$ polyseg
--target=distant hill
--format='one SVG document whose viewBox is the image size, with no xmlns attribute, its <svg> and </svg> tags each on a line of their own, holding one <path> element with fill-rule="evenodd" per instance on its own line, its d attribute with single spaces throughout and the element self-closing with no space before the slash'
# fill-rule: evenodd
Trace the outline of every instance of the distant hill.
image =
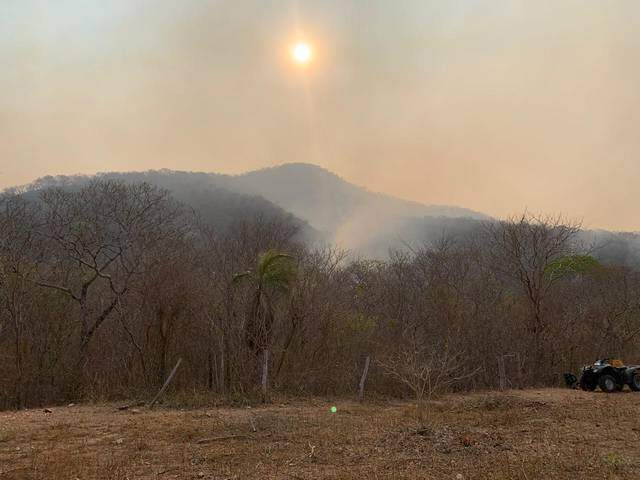
<svg viewBox="0 0 640 480">
<path fill-rule="evenodd" d="M 175 199 L 193 208 L 205 222 L 220 231 L 225 231 L 237 221 L 253 219 L 259 216 L 268 221 L 277 220 L 286 220 L 297 227 L 299 240 L 307 242 L 320 240 L 321 235 L 306 222 L 261 196 L 238 193 L 224 187 L 224 176 L 201 173 L 164 171 L 132 172 L 116 172 L 102 173 L 95 176 L 76 175 L 72 176 L 48 176 L 40 178 L 28 185 L 8 190 L 19 190 L 29 197 L 37 198 L 37 191 L 52 187 L 73 188 L 88 182 L 94 178 L 111 179 L 129 182 L 146 182 L 170 191 Z"/>
<path fill-rule="evenodd" d="M 235 175 L 165 170 L 155 170 L 143 172 L 108 172 L 96 176 L 134 182 L 145 181 L 171 191 L 176 198 L 200 211 L 213 225 L 224 229 L 235 220 L 248 216 L 287 217 L 299 226 L 301 240 L 318 244 L 329 242 L 351 250 L 356 255 L 383 258 L 392 248 L 404 248 L 438 240 L 444 236 L 462 236 L 478 228 L 481 222 L 490 219 L 487 215 L 460 207 L 421 204 L 370 191 L 353 184 L 318 166 L 304 163 L 293 163 Z M 582 231 L 579 240 L 604 262 L 640 268 L 640 233 L 610 231 Z M 46 176 L 23 188 L 33 191 L 52 186 L 74 186 L 90 180 L 91 176 Z"/>
<path fill-rule="evenodd" d="M 269 209 L 280 208 L 308 224 L 306 238 L 335 243 L 363 255 L 384 256 L 390 247 L 399 247 L 405 242 L 421 242 L 428 232 L 439 235 L 447 231 L 457 230 L 450 219 L 480 220 L 489 219 L 486 215 L 467 209 L 458 207 L 421 204 L 370 191 L 353 184 L 318 166 L 304 163 L 293 163 L 232 176 L 213 173 L 189 172 L 165 170 L 141 172 L 110 172 L 99 175 L 106 178 L 116 178 L 128 181 L 145 181 L 170 190 L 181 201 L 191 204 L 198 203 L 198 208 L 215 192 L 215 197 L 222 200 L 225 205 L 236 204 L 238 208 L 264 208 Z M 84 176 L 49 176 L 37 180 L 29 187 L 36 190 L 47 186 L 80 183 L 91 178 Z M 235 209 L 224 207 L 220 213 L 228 216 L 233 214 Z"/>
<path fill-rule="evenodd" d="M 458 207 L 422 204 L 372 192 L 348 182 L 336 175 L 316 165 L 300 163 L 294 163 L 258 170 L 230 178 L 229 182 L 236 191 L 260 195 L 307 221 L 317 229 L 328 233 L 338 241 L 352 246 L 357 237 L 374 234 L 389 224 L 396 226 L 411 218 L 434 217 L 488 219 L 486 215 L 467 209 Z"/>
</svg>

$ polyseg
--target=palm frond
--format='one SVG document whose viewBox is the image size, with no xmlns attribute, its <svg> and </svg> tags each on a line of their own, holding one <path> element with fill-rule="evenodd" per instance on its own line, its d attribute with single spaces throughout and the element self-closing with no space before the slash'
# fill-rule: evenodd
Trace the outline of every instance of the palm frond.
<svg viewBox="0 0 640 480">
<path fill-rule="evenodd" d="M 262 255 L 259 261 L 258 266 L 259 275 L 262 276 L 266 274 L 269 270 L 280 264 L 284 262 L 294 262 L 294 257 L 288 254 L 283 253 L 279 253 L 274 250 L 269 250 Z"/>
<path fill-rule="evenodd" d="M 234 284 L 238 283 L 248 277 L 250 277 L 254 274 L 250 271 L 247 271 L 233 275 L 232 282 Z"/>
</svg>

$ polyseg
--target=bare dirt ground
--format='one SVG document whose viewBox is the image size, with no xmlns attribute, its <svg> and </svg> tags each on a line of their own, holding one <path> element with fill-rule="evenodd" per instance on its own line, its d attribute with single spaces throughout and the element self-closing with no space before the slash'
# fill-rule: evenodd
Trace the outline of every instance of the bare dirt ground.
<svg viewBox="0 0 640 480">
<path fill-rule="evenodd" d="M 640 394 L 628 393 L 610 394 L 549 389 L 449 396 L 434 403 L 427 421 L 418 422 L 411 404 L 328 402 L 318 400 L 240 409 L 220 408 L 190 410 L 144 409 L 117 411 L 116 405 L 56 407 L 47 414 L 43 409 L 0 413 L 0 479 L 355 479 L 607 479 L 640 478 Z M 332 404 L 338 408 L 336 414 L 330 411 Z"/>
</svg>

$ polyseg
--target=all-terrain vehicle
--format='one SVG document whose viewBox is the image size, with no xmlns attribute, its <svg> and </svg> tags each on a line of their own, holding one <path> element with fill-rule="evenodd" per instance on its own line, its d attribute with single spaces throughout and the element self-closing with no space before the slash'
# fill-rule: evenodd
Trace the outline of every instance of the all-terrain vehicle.
<svg viewBox="0 0 640 480">
<path fill-rule="evenodd" d="M 629 385 L 631 391 L 640 391 L 640 366 L 625 366 L 621 360 L 605 358 L 598 360 L 594 363 L 583 367 L 581 376 L 579 380 L 573 374 L 566 374 L 565 379 L 568 385 L 576 388 L 580 388 L 586 391 L 594 391 L 598 386 L 603 392 L 610 393 L 623 390 L 625 384 Z"/>
</svg>

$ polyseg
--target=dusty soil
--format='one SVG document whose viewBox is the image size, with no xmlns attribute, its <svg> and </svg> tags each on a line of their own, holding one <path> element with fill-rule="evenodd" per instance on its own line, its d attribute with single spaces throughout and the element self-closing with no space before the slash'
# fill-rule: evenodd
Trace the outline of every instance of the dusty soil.
<svg viewBox="0 0 640 480">
<path fill-rule="evenodd" d="M 428 419 L 417 421 L 415 409 L 409 404 L 329 402 L 318 400 L 240 409 L 152 410 L 141 408 L 118 412 L 115 405 L 55 407 L 48 414 L 43 409 L 0 413 L 0 479 L 431 479 L 595 479 L 640 478 L 640 393 L 603 394 L 551 389 L 449 396 L 430 406 Z M 338 408 L 336 414 L 330 411 L 332 404 Z"/>
</svg>

